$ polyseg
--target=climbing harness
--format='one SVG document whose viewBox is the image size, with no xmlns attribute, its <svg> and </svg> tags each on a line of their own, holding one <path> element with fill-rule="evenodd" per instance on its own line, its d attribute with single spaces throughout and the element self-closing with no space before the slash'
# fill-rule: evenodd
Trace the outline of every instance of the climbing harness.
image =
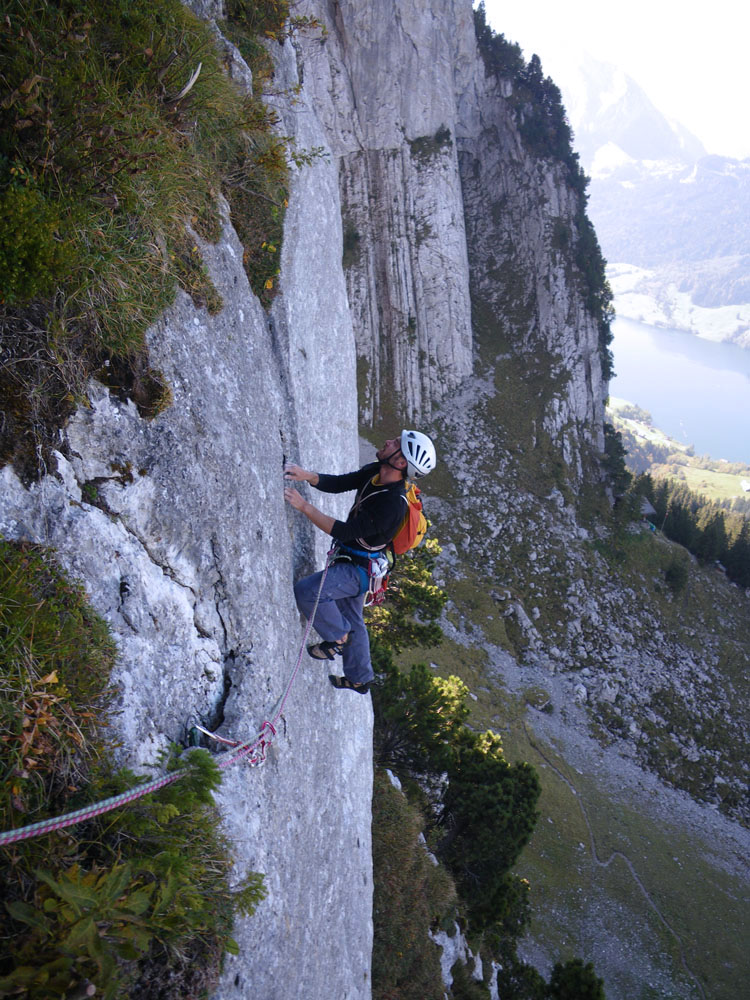
<svg viewBox="0 0 750 1000">
<path fill-rule="evenodd" d="M 193 726 L 208 737 L 229 747 L 230 751 L 225 758 L 218 763 L 218 767 L 223 769 L 244 758 L 252 766 L 258 766 L 266 760 L 267 750 L 277 733 L 277 725 L 282 716 L 286 702 L 299 670 L 306 644 L 318 606 L 322 590 L 335 549 L 328 552 L 312 614 L 308 620 L 297 660 L 282 694 L 270 714 L 272 718 L 264 720 L 255 738 L 245 742 L 228 739 L 211 732 L 198 725 Z M 62 829 L 113 810 L 178 781 L 188 773 L 187 769 L 177 771 L 137 786 L 125 792 L 61 816 L 39 821 L 29 825 L 0 833 L 0 847 Z"/>
<path fill-rule="evenodd" d="M 379 551 L 373 550 L 368 551 L 356 549 L 339 543 L 334 548 L 331 563 L 340 562 L 348 562 L 352 564 L 359 570 L 362 581 L 363 593 L 365 594 L 364 607 L 382 603 L 385 598 L 389 574 L 394 564 L 394 558 L 389 550 L 383 549 Z"/>
</svg>

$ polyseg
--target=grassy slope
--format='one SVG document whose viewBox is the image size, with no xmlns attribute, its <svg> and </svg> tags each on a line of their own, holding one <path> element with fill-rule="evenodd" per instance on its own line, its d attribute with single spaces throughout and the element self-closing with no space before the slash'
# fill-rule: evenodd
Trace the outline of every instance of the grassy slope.
<svg viewBox="0 0 750 1000">
<path fill-rule="evenodd" d="M 597 954 L 595 961 L 600 972 L 615 974 L 620 996 L 709 996 L 716 999 L 736 996 L 737 984 L 748 979 L 750 964 L 740 929 L 747 920 L 743 883 L 711 861 L 712 842 L 683 832 L 678 822 L 666 825 L 663 816 L 652 815 L 648 792 L 628 801 L 629 795 L 606 786 L 596 775 L 569 768 L 563 757 L 531 736 L 527 727 L 515 726 L 506 735 L 509 757 L 521 756 L 538 766 L 543 786 L 541 819 L 518 872 L 532 883 L 533 932 L 547 943 L 553 956 L 595 955 L 595 940 L 611 926 L 613 943 L 610 969 Z M 619 956 L 623 944 L 642 958 L 635 967 Z M 648 969 L 647 978 L 655 989 L 644 987 L 643 966 Z"/>
<path fill-rule="evenodd" d="M 726 473 L 713 469 L 706 469 L 687 465 L 680 467 L 680 472 L 678 476 L 692 491 L 705 496 L 712 500 L 719 501 L 747 495 L 740 485 L 741 479 L 750 475 L 750 468 L 744 477 L 734 474 Z M 658 478 L 665 478 L 671 476 L 670 466 L 658 465 L 652 469 L 652 475 Z"/>
<path fill-rule="evenodd" d="M 545 943 L 542 948 L 531 947 L 530 957 L 540 965 L 579 955 L 592 960 L 610 987 L 609 997 L 736 997 L 736 985 L 750 977 L 750 964 L 739 928 L 748 925 L 747 887 L 739 877 L 727 873 L 711 837 L 696 830 L 686 834 L 677 815 L 673 826 L 655 806 L 665 792 L 656 779 L 629 785 L 605 778 L 596 760 L 612 736 L 590 722 L 588 752 L 576 755 L 576 768 L 566 762 L 564 746 L 554 747 L 533 732 L 545 719 L 528 704 L 542 706 L 549 695 L 564 732 L 566 711 L 551 677 L 529 675 L 511 692 L 502 678 L 504 652 L 510 648 L 504 621 L 482 582 L 468 576 L 448 588 L 453 604 L 448 613 L 450 635 L 441 646 L 406 655 L 404 661 L 427 660 L 442 674 L 456 673 L 470 686 L 475 725 L 501 731 L 509 760 L 527 759 L 538 767 L 543 787 L 540 822 L 517 870 L 532 883 L 533 941 Z M 714 574 L 696 569 L 679 608 L 665 595 L 653 597 L 664 621 L 678 627 L 707 615 L 705 628 L 722 599 L 739 599 L 739 592 Z M 646 575 L 654 569 L 642 551 L 673 547 L 659 538 L 634 541 L 639 554 L 633 575 Z M 739 700 L 746 700 L 743 677 L 736 674 L 730 658 L 726 678 L 716 678 L 718 684 L 740 685 Z M 613 851 L 630 860 L 632 869 L 620 855 L 607 863 Z M 474 639 L 466 646 L 466 632 L 473 632 Z M 656 550 L 652 558 L 660 563 L 662 554 Z M 624 567 L 624 582 L 633 582 Z M 477 641 L 477 628 L 487 637 Z"/>
</svg>

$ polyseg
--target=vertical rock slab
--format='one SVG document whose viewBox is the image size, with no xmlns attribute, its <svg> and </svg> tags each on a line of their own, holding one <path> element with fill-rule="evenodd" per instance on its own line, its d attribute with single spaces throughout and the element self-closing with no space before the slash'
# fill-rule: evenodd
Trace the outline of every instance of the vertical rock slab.
<svg viewBox="0 0 750 1000">
<path fill-rule="evenodd" d="M 252 867 L 266 873 L 269 898 L 239 931 L 240 957 L 227 957 L 225 974 L 216 999 L 245 998 L 250 992 L 272 998 L 314 996 L 369 997 L 372 930 L 371 802 L 372 798 L 372 713 L 370 699 L 334 690 L 326 679 L 332 665 L 315 662 L 303 651 L 299 672 L 282 719 L 284 736 L 264 767 L 221 791 L 234 836 L 251 846 Z M 283 91 L 301 86 L 293 101 L 279 104 L 285 134 L 293 136 L 298 150 L 320 149 L 312 164 L 294 172 L 286 216 L 279 293 L 270 311 L 270 325 L 278 381 L 283 397 L 280 425 L 284 457 L 312 469 L 337 473 L 358 468 L 355 344 L 341 266 L 341 218 L 336 171 L 308 95 L 299 80 L 293 49 L 287 44 L 277 59 L 276 87 Z M 322 568 L 330 540 L 289 507 L 285 510 L 286 554 L 279 552 L 279 567 L 291 559 L 291 572 L 283 573 L 279 607 L 292 606 L 291 578 Z M 277 617 L 286 655 L 281 664 L 268 660 L 268 673 L 285 681 L 299 657 L 302 632 L 295 609 L 290 623 Z M 348 498 L 321 494 L 303 485 L 298 487 L 318 507 L 337 517 L 346 517 Z M 227 701 L 228 716 L 242 711 L 242 692 Z"/>
<path fill-rule="evenodd" d="M 358 349 L 361 420 L 366 424 L 381 424 L 385 421 L 416 423 L 429 418 L 436 402 L 471 371 L 470 311 L 467 282 L 468 268 L 463 221 L 457 211 L 461 197 L 454 146 L 449 130 L 444 128 L 435 134 L 391 150 L 371 150 L 342 157 L 340 175 L 344 212 L 345 268 Z"/>
<path fill-rule="evenodd" d="M 26 491 L 10 469 L 4 469 L 0 529 L 6 537 L 29 539 L 55 547 L 64 565 L 86 584 L 95 606 L 110 621 L 121 655 L 114 679 L 120 693 L 118 718 L 124 763 L 151 763 L 160 749 L 184 736 L 184 724 L 193 711 L 237 738 L 249 739 L 271 714 L 296 662 L 303 631 L 292 597 L 294 554 L 304 527 L 282 498 L 282 458 L 300 415 L 303 428 L 312 420 L 312 403 L 299 414 L 289 409 L 288 378 L 280 378 L 278 349 L 263 311 L 249 289 L 241 265 L 241 248 L 229 227 L 218 246 L 202 246 L 206 263 L 226 305 L 212 318 L 183 295 L 148 334 L 152 356 L 173 388 L 174 404 L 152 422 L 142 421 L 132 403 L 116 401 L 105 388 L 92 383 L 89 408 L 79 409 L 67 429 L 56 471 Z M 227 770 L 219 796 L 225 828 L 235 851 L 238 877 L 247 869 L 266 873 L 269 895 L 254 917 L 242 921 L 235 932 L 242 954 L 228 959 L 219 997 L 245 997 L 250 990 L 269 996 L 312 995 L 368 996 L 371 941 L 371 710 L 368 698 L 348 702 L 328 685 L 325 671 L 305 655 L 265 766 L 254 770 L 240 763 Z M 335 466 L 356 465 L 353 379 L 345 370 L 342 384 L 331 374 L 330 421 L 318 422 L 317 448 L 335 455 Z M 311 948 L 322 922 L 331 932 L 331 948 L 317 948 L 315 963 L 299 961 Z M 343 328 L 335 353 L 354 356 L 350 329 Z M 296 332 L 311 357 L 318 350 L 304 329 Z M 350 960 L 342 964 L 340 942 L 346 940 Z M 345 501 L 327 507 L 343 514 Z"/>
<path fill-rule="evenodd" d="M 538 359 L 545 366 L 549 383 L 543 423 L 544 428 L 560 448 L 575 480 L 582 478 L 581 454 L 585 449 L 603 450 L 604 401 L 608 390 L 602 374 L 597 320 L 586 308 L 579 275 L 573 259 L 582 196 L 568 186 L 564 168 L 554 160 L 536 158 L 524 147 L 514 111 L 512 83 L 481 74 L 479 96 L 473 88 L 466 90 L 461 130 L 457 137 L 468 239 L 473 301 L 477 312 L 490 319 L 490 326 L 501 335 L 495 353 L 509 351 Z"/>
<path fill-rule="evenodd" d="M 473 31 L 470 6 L 439 0 L 428 5 L 409 0 L 383 7 L 346 1 L 321 11 L 319 3 L 305 6 L 326 24 L 327 36 L 323 45 L 300 41 L 305 76 L 339 170 L 344 229 L 344 266 L 357 346 L 360 418 L 367 425 L 428 420 L 437 403 L 472 370 L 471 315 L 465 229 L 455 141 L 455 67 L 462 62 L 468 27 Z"/>
<path fill-rule="evenodd" d="M 583 475 L 582 452 L 601 450 L 605 387 L 602 376 L 596 320 L 587 312 L 571 260 L 581 197 L 567 186 L 563 169 L 553 161 L 534 158 L 524 146 L 514 111 L 512 83 L 487 77 L 475 41 L 472 7 L 468 0 L 435 0 L 429 5 L 406 0 L 382 9 L 349 0 L 326 6 L 308 0 L 305 11 L 322 19 L 328 33 L 323 40 L 298 42 L 306 83 L 339 169 L 343 225 L 343 261 L 357 346 L 360 419 L 367 425 L 387 426 L 400 420 L 430 422 L 440 406 L 473 371 L 477 314 L 472 328 L 472 297 L 483 319 L 489 310 L 504 330 L 510 350 L 548 358 L 549 393 L 539 424 L 561 449 L 576 481 Z"/>
</svg>

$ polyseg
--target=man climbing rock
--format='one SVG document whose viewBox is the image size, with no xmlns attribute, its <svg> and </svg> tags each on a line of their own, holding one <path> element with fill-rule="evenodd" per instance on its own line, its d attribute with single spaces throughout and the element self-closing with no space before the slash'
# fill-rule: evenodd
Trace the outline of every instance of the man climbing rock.
<svg viewBox="0 0 750 1000">
<path fill-rule="evenodd" d="M 310 472 L 293 463 L 286 466 L 286 479 L 308 483 L 322 492 L 335 493 L 357 490 L 355 500 L 345 522 L 330 517 L 304 499 L 296 489 L 286 486 L 284 493 L 287 502 L 335 540 L 336 549 L 324 581 L 313 623 L 322 641 L 308 647 L 308 653 L 316 659 L 333 661 L 336 655 L 342 655 L 344 676 L 328 675 L 333 687 L 366 694 L 374 676 L 370 656 L 369 639 L 363 617 L 364 596 L 368 588 L 368 569 L 371 558 L 386 549 L 398 530 L 406 512 L 404 477 L 420 478 L 434 469 L 436 462 L 435 447 L 428 436 L 413 430 L 404 430 L 399 438 L 389 440 L 376 452 L 377 460 L 355 471 L 341 475 L 329 475 Z M 299 611 L 309 619 L 314 609 L 323 574 L 319 572 L 299 580 L 294 587 Z"/>
</svg>

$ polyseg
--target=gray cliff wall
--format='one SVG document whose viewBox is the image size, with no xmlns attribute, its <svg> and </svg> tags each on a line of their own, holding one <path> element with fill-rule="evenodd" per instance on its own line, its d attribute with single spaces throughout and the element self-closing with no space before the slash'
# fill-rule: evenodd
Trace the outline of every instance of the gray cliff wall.
<svg viewBox="0 0 750 1000">
<path fill-rule="evenodd" d="M 535 158 L 525 150 L 513 115 L 511 83 L 483 76 L 479 93 L 465 92 L 464 130 L 458 134 L 459 158 L 467 223 L 473 302 L 491 313 L 506 342 L 497 348 L 546 359 L 553 380 L 561 379 L 564 384 L 549 391 L 543 425 L 560 449 L 574 477 L 581 477 L 581 448 L 603 449 L 603 423 L 607 384 L 602 375 L 597 324 L 587 309 L 570 259 L 581 197 L 568 187 L 561 164 Z M 570 235 L 563 248 L 558 235 L 561 231 Z"/>
<path fill-rule="evenodd" d="M 381 424 L 394 417 L 412 423 L 429 419 L 436 404 L 472 370 L 471 313 L 463 204 L 455 140 L 456 100 L 455 67 L 471 59 L 475 49 L 471 3 L 437 0 L 428 5 L 412 0 L 382 5 L 351 1 L 324 4 L 306 0 L 305 9 L 319 17 L 328 28 L 325 43 L 300 39 L 305 76 L 338 166 L 344 222 L 344 266 L 359 359 L 360 417 L 366 425 Z"/>
<path fill-rule="evenodd" d="M 514 351 L 548 357 L 556 384 L 547 401 L 543 426 L 561 450 L 575 480 L 583 475 L 581 451 L 602 449 L 605 385 L 602 379 L 596 322 L 586 311 L 570 270 L 570 252 L 554 249 L 554 234 L 564 229 L 573 234 L 580 200 L 566 185 L 561 166 L 534 158 L 524 147 L 513 115 L 511 85 L 487 77 L 475 43 L 471 0 L 435 0 L 428 6 L 415 0 L 382 6 L 354 2 L 319 3 L 308 0 L 304 8 L 326 24 L 325 41 L 302 39 L 298 43 L 305 79 L 339 170 L 344 232 L 344 267 L 357 347 L 360 421 L 379 428 L 396 420 L 430 423 L 442 402 L 475 372 L 472 313 L 478 301 L 491 311 Z"/>
<path fill-rule="evenodd" d="M 174 395 L 174 404 L 150 423 L 95 382 L 90 386 L 90 405 L 78 410 L 63 435 L 56 468 L 27 491 L 9 467 L 2 469 L 0 530 L 6 537 L 28 539 L 55 547 L 64 566 L 85 583 L 94 604 L 111 625 L 121 651 L 117 672 L 123 764 L 151 763 L 170 740 L 179 740 L 191 711 L 237 737 L 252 737 L 280 697 L 299 650 L 303 630 L 292 597 L 292 579 L 321 565 L 327 547 L 323 536 L 282 502 L 283 457 L 337 473 L 358 465 L 354 341 L 341 265 L 341 219 L 336 168 L 323 159 L 293 178 L 282 259 L 281 292 L 268 318 L 250 290 L 242 266 L 242 248 L 228 225 L 218 245 L 201 244 L 205 262 L 225 303 L 220 314 L 212 318 L 182 294 L 147 336 L 154 363 L 164 371 Z M 256 769 L 237 764 L 227 771 L 219 797 L 226 830 L 234 846 L 238 876 L 248 869 L 264 872 L 269 895 L 255 914 L 235 929 L 241 956 L 228 958 L 218 997 L 368 997 L 372 938 L 370 821 L 372 712 L 369 700 L 333 690 L 326 681 L 327 670 L 305 655 L 266 765 Z M 303 145 L 324 143 L 303 94 L 292 113 Z M 326 497 L 321 506 L 335 515 L 346 515 L 346 498 Z M 292 49 L 281 56 L 283 74 L 296 73 Z M 326 946 L 316 944 L 324 927 Z"/>
</svg>

